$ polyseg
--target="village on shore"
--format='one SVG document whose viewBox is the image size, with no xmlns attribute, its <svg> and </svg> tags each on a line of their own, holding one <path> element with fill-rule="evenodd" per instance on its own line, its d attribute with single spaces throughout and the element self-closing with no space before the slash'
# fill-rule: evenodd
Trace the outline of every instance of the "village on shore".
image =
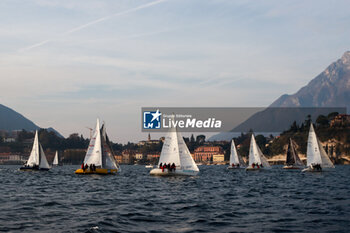
<svg viewBox="0 0 350 233">
<path fill-rule="evenodd" d="M 350 164 L 350 115 L 342 114 L 331 114 L 328 116 L 319 116 L 316 121 L 316 131 L 318 131 L 322 144 L 332 161 L 336 164 Z M 283 164 L 285 161 L 285 152 L 287 148 L 289 138 L 294 138 L 298 145 L 299 156 L 302 161 L 306 161 L 306 147 L 305 143 L 311 118 L 299 125 L 295 122 L 291 125 L 290 129 L 277 136 L 270 135 L 266 136 L 260 134 L 256 135 L 256 141 L 259 146 L 267 157 L 269 164 Z M 80 164 L 86 153 L 86 149 L 89 143 L 89 139 L 77 134 L 72 134 L 66 139 L 57 137 L 54 133 L 43 129 L 39 131 L 39 137 L 44 149 L 49 162 L 53 161 L 56 150 L 59 154 L 60 163 L 65 164 Z M 165 138 L 153 139 L 149 133 L 147 138 L 137 143 L 130 143 L 124 144 L 112 143 L 112 148 L 114 152 L 114 157 L 118 164 L 157 164 Z M 189 150 L 194 161 L 200 165 L 225 165 L 229 163 L 230 149 L 231 141 L 207 141 L 205 135 L 192 135 L 188 138 L 184 137 L 184 140 Z M 10 132 L 4 131 L 0 131 L 0 164 L 23 164 L 28 158 L 34 137 L 34 133 L 23 130 Z M 251 132 L 247 132 L 234 139 L 237 145 L 237 149 L 242 156 L 243 160 L 247 160 Z"/>
</svg>

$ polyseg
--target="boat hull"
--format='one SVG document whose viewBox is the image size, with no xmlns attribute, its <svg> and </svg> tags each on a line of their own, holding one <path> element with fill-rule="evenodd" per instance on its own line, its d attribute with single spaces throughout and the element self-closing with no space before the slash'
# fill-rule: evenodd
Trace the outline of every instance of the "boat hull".
<svg viewBox="0 0 350 233">
<path fill-rule="evenodd" d="M 234 167 L 230 166 L 226 168 L 229 169 L 234 169 L 232 170 L 239 169 L 244 169 L 246 167 Z"/>
<path fill-rule="evenodd" d="M 118 171 L 118 169 L 110 169 L 96 168 L 96 170 L 94 171 L 89 170 L 91 169 L 84 169 L 86 170 L 81 169 L 77 169 L 75 172 L 75 174 L 85 175 L 89 175 L 96 174 L 105 175 L 116 174 Z"/>
<path fill-rule="evenodd" d="M 303 168 L 302 172 L 322 172 L 322 169 L 320 170 L 314 168 L 308 167 L 304 169 Z"/>
<path fill-rule="evenodd" d="M 291 166 L 293 165 L 289 166 L 287 165 L 283 167 L 283 169 L 292 170 L 299 170 L 302 168 L 295 166 Z"/>
<path fill-rule="evenodd" d="M 50 169 L 48 168 L 40 168 L 26 167 L 22 167 L 18 170 L 25 171 L 47 171 Z"/>
<path fill-rule="evenodd" d="M 244 170 L 249 171 L 259 171 L 263 169 L 261 168 L 253 167 L 255 168 L 251 167 L 248 167 Z"/>
<path fill-rule="evenodd" d="M 166 169 L 164 171 L 161 169 L 157 168 L 150 170 L 150 175 L 157 176 L 194 176 L 198 174 L 199 172 L 200 171 L 184 170 L 179 170 L 171 171 L 171 172 Z"/>
</svg>

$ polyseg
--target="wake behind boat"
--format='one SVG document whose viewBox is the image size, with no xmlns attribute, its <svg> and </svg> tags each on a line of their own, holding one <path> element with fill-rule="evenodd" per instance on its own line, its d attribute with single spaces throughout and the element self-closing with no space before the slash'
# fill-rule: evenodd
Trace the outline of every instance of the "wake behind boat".
<svg viewBox="0 0 350 233">
<path fill-rule="evenodd" d="M 51 168 L 50 167 L 47 161 L 45 154 L 41 145 L 38 138 L 38 131 L 36 131 L 32 149 L 31 153 L 25 165 L 20 168 L 20 170 L 25 171 L 31 171 L 35 170 L 40 171 L 47 171 Z"/>
<path fill-rule="evenodd" d="M 176 128 L 170 128 L 170 129 L 164 143 L 159 160 L 158 167 L 151 170 L 149 175 L 162 176 L 191 176 L 196 175 L 200 172 L 192 157 L 186 145 L 180 132 L 178 132 Z"/>
<path fill-rule="evenodd" d="M 245 168 L 246 166 L 246 165 L 239 153 L 238 153 L 235 145 L 234 140 L 232 140 L 231 145 L 230 161 L 229 163 L 230 165 L 226 168 L 229 169 L 236 169 Z"/>
<path fill-rule="evenodd" d="M 246 167 L 246 171 L 258 171 L 262 169 L 271 168 L 267 160 L 256 143 L 254 135 L 252 133 L 251 139 L 249 153 L 249 164 L 247 168 Z"/>
<path fill-rule="evenodd" d="M 334 166 L 317 137 L 312 123 L 311 123 L 308 137 L 307 154 L 307 168 L 303 169 L 302 172 L 320 172 L 325 168 L 334 168 Z"/>
<path fill-rule="evenodd" d="M 302 161 L 301 161 L 299 157 L 296 149 L 296 145 L 294 141 L 290 138 L 290 140 L 288 146 L 286 158 L 286 165 L 282 168 L 285 169 L 301 169 L 304 165 Z"/>
<path fill-rule="evenodd" d="M 120 169 L 116 162 L 114 156 L 113 150 L 111 149 L 110 142 L 108 138 L 104 124 L 100 127 L 100 123 L 98 118 L 97 120 L 96 127 L 93 135 L 90 141 L 89 146 L 82 165 L 81 168 L 76 170 L 74 174 L 115 174 Z"/>
</svg>

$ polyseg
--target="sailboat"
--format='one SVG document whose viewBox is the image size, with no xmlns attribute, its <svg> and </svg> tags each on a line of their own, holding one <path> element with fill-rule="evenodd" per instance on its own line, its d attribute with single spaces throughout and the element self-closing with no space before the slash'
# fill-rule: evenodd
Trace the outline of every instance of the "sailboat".
<svg viewBox="0 0 350 233">
<path fill-rule="evenodd" d="M 251 139 L 249 153 L 249 164 L 247 168 L 245 169 L 248 171 L 255 170 L 259 170 L 271 167 L 268 162 L 266 158 L 261 151 L 256 142 L 254 135 L 252 133 Z"/>
<path fill-rule="evenodd" d="M 231 149 L 230 158 L 229 167 L 226 168 L 228 169 L 232 169 L 245 168 L 246 166 L 246 165 L 242 158 L 238 153 L 235 145 L 234 140 L 232 140 L 231 145 Z"/>
<path fill-rule="evenodd" d="M 169 131 L 166 137 L 164 142 L 159 160 L 158 166 L 150 171 L 150 175 L 165 176 L 175 176 L 179 175 L 186 176 L 191 176 L 196 175 L 200 172 L 192 157 L 186 145 L 180 132 L 178 132 L 176 128 L 172 127 Z M 175 170 L 170 171 L 166 168 L 164 169 L 160 168 L 160 165 L 169 164 L 175 163 Z"/>
<path fill-rule="evenodd" d="M 46 171 L 50 169 L 50 167 L 47 161 L 45 154 L 41 145 L 38 138 L 38 132 L 36 129 L 32 150 L 28 159 L 26 163 L 23 167 L 20 168 L 20 170 L 35 170 Z"/>
<path fill-rule="evenodd" d="M 286 165 L 282 168 L 285 169 L 299 169 L 304 166 L 303 162 L 300 159 L 296 150 L 296 145 L 294 141 L 290 138 L 290 140 L 288 146 L 286 158 Z"/>
<path fill-rule="evenodd" d="M 54 166 L 58 166 L 59 165 L 58 160 L 58 152 L 56 151 L 54 159 L 52 165 Z"/>
<path fill-rule="evenodd" d="M 97 119 L 96 127 L 93 135 L 90 140 L 89 146 L 82 165 L 82 168 L 76 170 L 75 173 L 78 174 L 115 174 L 119 169 L 119 167 L 115 160 L 113 151 L 111 148 L 109 139 L 106 133 L 106 130 L 104 124 L 100 127 L 99 119 Z"/>
<path fill-rule="evenodd" d="M 324 168 L 334 168 L 334 166 L 330 159 L 325 151 L 316 135 L 314 128 L 312 123 L 311 123 L 308 137 L 307 152 L 307 168 L 303 169 L 303 173 L 305 171 L 315 172 L 320 171 Z"/>
</svg>

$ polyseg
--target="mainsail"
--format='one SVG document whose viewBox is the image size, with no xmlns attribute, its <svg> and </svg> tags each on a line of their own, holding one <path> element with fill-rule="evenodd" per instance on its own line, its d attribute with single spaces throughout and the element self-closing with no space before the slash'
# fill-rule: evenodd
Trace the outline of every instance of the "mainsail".
<svg viewBox="0 0 350 233">
<path fill-rule="evenodd" d="M 334 168 L 333 164 L 330 160 L 327 154 L 323 148 L 319 140 L 316 135 L 313 125 L 311 123 L 308 137 L 307 154 L 307 166 L 309 166 L 313 164 L 319 164 L 324 168 Z"/>
<path fill-rule="evenodd" d="M 183 170 L 199 171 L 199 170 L 192 157 L 186 145 L 180 132 L 178 132 L 176 128 L 172 127 L 166 136 L 161 153 L 158 165 L 159 167 L 160 163 L 164 164 L 165 163 L 170 164 L 174 163 L 176 165 L 176 169 Z"/>
<path fill-rule="evenodd" d="M 176 167 L 180 167 L 181 163 L 180 160 L 179 151 L 179 147 L 177 137 L 176 129 L 174 128 L 170 128 L 170 129 L 165 138 L 165 139 L 161 152 L 159 161 L 158 166 L 162 163 L 162 164 L 167 163 L 165 164 L 172 163 L 170 164 L 175 163 Z"/>
<path fill-rule="evenodd" d="M 231 145 L 230 161 L 229 163 L 230 165 L 234 164 L 236 164 L 234 165 L 239 164 L 240 166 L 241 167 L 246 165 L 242 158 L 237 151 L 234 141 L 235 140 L 232 140 Z"/>
<path fill-rule="evenodd" d="M 101 144 L 101 140 L 100 123 L 98 118 L 97 120 L 96 127 L 92 137 L 90 140 L 89 147 L 85 156 L 84 163 L 89 165 L 91 164 L 95 164 L 95 166 L 102 166 L 102 155 Z"/>
<path fill-rule="evenodd" d="M 303 166 L 303 164 L 299 157 L 297 152 L 296 150 L 296 146 L 294 141 L 290 138 L 290 140 L 288 146 L 286 160 L 286 165 L 291 166 L 293 165 L 298 166 Z"/>
<path fill-rule="evenodd" d="M 89 147 L 85 156 L 84 160 L 84 164 L 94 164 L 95 166 L 107 169 L 117 169 L 118 167 L 116 162 L 114 158 L 114 154 L 112 149 L 111 148 L 109 140 L 104 125 L 100 128 L 100 123 L 98 118 L 97 120 L 96 127 L 93 135 L 91 139 L 90 140 Z"/>
<path fill-rule="evenodd" d="M 262 164 L 265 168 L 269 168 L 270 166 L 267 160 L 261 151 L 256 142 L 255 139 L 254 135 L 252 134 L 250 145 L 249 154 L 249 166 L 252 166 L 253 162 L 255 164 Z"/>
<path fill-rule="evenodd" d="M 38 131 L 36 131 L 32 149 L 31 153 L 26 164 L 27 166 L 31 167 L 35 166 L 39 166 L 39 168 L 50 168 L 49 164 L 48 163 L 44 152 L 38 138 Z"/>
<path fill-rule="evenodd" d="M 58 153 L 56 150 L 55 156 L 53 161 L 53 165 L 58 165 Z"/>
</svg>

